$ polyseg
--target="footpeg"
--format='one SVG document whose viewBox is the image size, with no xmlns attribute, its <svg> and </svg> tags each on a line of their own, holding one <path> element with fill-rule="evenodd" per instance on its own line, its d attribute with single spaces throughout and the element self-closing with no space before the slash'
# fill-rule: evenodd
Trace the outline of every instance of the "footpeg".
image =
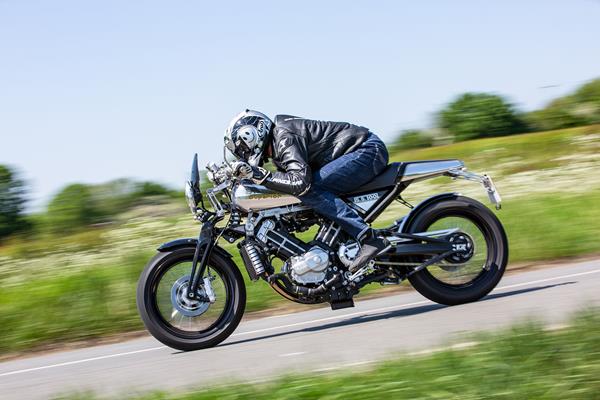
<svg viewBox="0 0 600 400">
<path fill-rule="evenodd" d="M 354 303 L 352 298 L 347 300 L 343 300 L 335 301 L 330 302 L 331 308 L 333 310 L 335 310 L 347 308 L 354 307 Z"/>
</svg>

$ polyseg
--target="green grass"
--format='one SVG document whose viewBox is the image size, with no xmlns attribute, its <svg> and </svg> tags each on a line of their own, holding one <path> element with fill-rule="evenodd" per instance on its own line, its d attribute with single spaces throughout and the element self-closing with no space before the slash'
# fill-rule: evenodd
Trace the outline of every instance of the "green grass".
<svg viewBox="0 0 600 400">
<path fill-rule="evenodd" d="M 143 328 L 135 306 L 135 288 L 140 272 L 158 244 L 162 241 L 196 234 L 198 227 L 191 223 L 182 225 L 171 217 L 155 218 L 150 212 L 143 221 L 148 221 L 151 227 L 141 231 L 131 215 L 123 215 L 122 224 L 132 223 L 132 227 L 109 226 L 70 236 L 18 240 L 0 249 L 0 352 L 20 351 L 44 344 L 92 338 Z M 544 193 L 521 192 L 507 197 L 497 215 L 505 226 L 509 239 L 511 263 L 554 259 L 600 252 L 600 187 L 582 188 L 579 183 L 573 193 L 548 191 Z M 392 152 L 392 159 L 403 160 L 442 158 L 462 158 L 472 170 L 486 171 L 489 167 L 498 170 L 500 175 L 510 174 L 512 169 L 543 171 L 547 166 L 562 162 L 559 157 L 588 155 L 599 150 L 598 134 L 599 126 L 478 140 L 433 148 Z M 235 246 L 226 245 L 246 279 L 248 291 L 247 311 L 265 310 L 287 303 L 264 282 L 250 282 Z M 381 224 L 402 216 L 400 207 L 393 207 L 382 218 Z M 427 187 L 426 193 L 433 194 L 447 188 Z M 375 284 L 363 289 L 363 293 L 378 289 L 380 285 Z M 114 245 L 120 245 L 117 258 L 111 257 Z M 57 254 L 74 255 L 64 262 Z M 585 170 L 578 182 L 587 182 Z M 185 213 L 183 206 L 173 208 L 178 212 Z M 119 234 L 106 237 L 111 231 Z"/>
<path fill-rule="evenodd" d="M 385 398 L 402 399 L 474 399 L 600 399 L 600 312 L 589 311 L 576 317 L 568 328 L 557 331 L 545 331 L 540 324 L 526 323 L 497 334 L 478 334 L 478 346 L 460 350 L 447 350 L 420 357 L 399 357 L 390 361 L 379 363 L 367 370 L 340 371 L 334 374 L 303 374 L 280 377 L 271 382 L 263 384 L 227 384 L 221 387 L 205 388 L 179 395 L 157 392 L 130 398 L 142 400 L 281 399 L 377 399 Z M 65 397 L 71 399 L 94 399 L 93 393 Z"/>
<path fill-rule="evenodd" d="M 446 145 L 421 149 L 405 150 L 390 150 L 390 159 L 394 161 L 405 161 L 455 158 L 463 160 L 473 170 L 485 170 L 489 168 L 499 166 L 503 174 L 548 168 L 561 165 L 561 161 L 555 159 L 568 155 L 593 153 L 598 151 L 597 147 L 588 146 L 585 141 L 573 139 L 584 139 L 592 135 L 597 135 L 600 131 L 600 126 L 591 126 L 544 132 L 473 140 Z"/>
<path fill-rule="evenodd" d="M 517 200 L 505 203 L 505 208 L 497 214 L 504 225 L 509 239 L 510 253 L 510 259 L 512 263 L 525 261 L 548 260 L 583 255 L 600 251 L 600 243 L 598 239 L 600 235 L 600 191 L 593 191 L 585 194 L 573 196 L 566 195 L 546 196 L 529 199 Z"/>
</svg>

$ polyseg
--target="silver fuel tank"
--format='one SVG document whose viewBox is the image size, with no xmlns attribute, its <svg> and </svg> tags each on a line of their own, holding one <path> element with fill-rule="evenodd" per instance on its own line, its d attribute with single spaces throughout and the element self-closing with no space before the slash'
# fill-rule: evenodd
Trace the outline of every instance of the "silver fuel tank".
<svg viewBox="0 0 600 400">
<path fill-rule="evenodd" d="M 299 204 L 301 203 L 300 199 L 291 195 L 278 192 L 269 189 L 261 185 L 252 184 L 248 183 L 244 184 L 237 184 L 233 191 L 233 202 L 242 212 L 257 211 L 273 208 Z"/>
</svg>

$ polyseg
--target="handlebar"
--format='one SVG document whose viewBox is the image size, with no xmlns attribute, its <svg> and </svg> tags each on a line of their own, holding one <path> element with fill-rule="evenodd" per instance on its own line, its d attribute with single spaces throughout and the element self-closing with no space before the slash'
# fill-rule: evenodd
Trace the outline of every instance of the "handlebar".
<svg viewBox="0 0 600 400">
<path fill-rule="evenodd" d="M 233 177 L 233 174 L 230 166 L 224 163 L 219 166 L 215 163 L 209 163 L 206 167 L 208 171 L 207 175 L 208 179 L 212 182 L 217 186 L 229 180 Z"/>
</svg>

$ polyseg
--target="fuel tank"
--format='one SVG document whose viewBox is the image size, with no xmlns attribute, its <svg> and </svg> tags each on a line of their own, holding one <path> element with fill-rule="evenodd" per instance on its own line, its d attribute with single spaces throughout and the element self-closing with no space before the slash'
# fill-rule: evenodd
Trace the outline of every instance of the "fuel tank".
<svg viewBox="0 0 600 400">
<path fill-rule="evenodd" d="M 269 189 L 261 185 L 246 183 L 248 184 L 241 183 L 236 186 L 233 191 L 233 202 L 239 209 L 245 212 L 255 211 L 298 204 L 302 203 L 299 198 L 290 195 L 278 192 Z"/>
</svg>

